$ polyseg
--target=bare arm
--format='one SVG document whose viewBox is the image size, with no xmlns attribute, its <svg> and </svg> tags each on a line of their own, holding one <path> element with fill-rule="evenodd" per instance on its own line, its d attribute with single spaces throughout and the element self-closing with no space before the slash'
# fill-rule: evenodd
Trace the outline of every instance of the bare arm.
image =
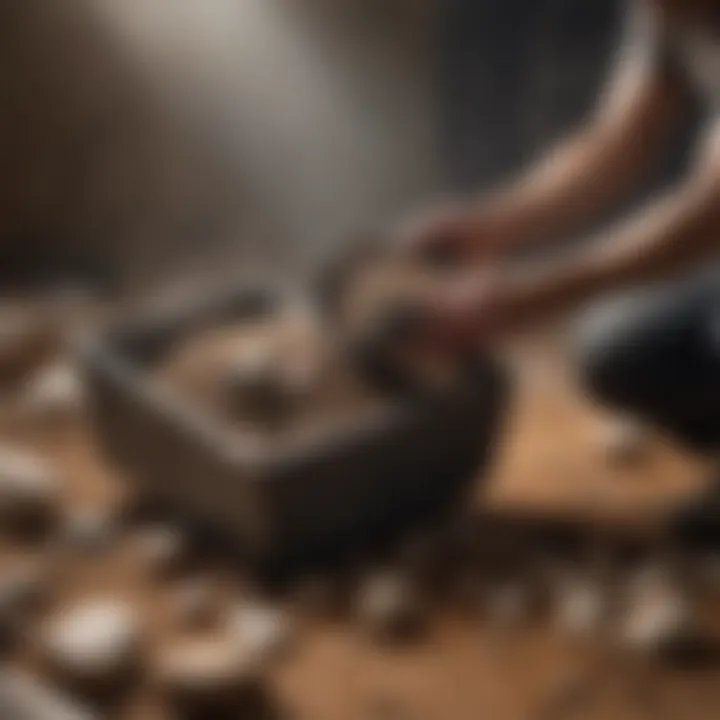
<svg viewBox="0 0 720 720">
<path fill-rule="evenodd" d="M 566 309 L 598 293 L 637 283 L 670 277 L 705 260 L 720 256 L 720 132 L 716 131 L 704 147 L 695 169 L 683 183 L 650 206 L 608 232 L 602 234 L 587 246 L 561 259 L 533 269 L 509 270 L 505 279 L 511 308 L 515 305 L 521 321 L 526 316 L 543 315 Z"/>
<path fill-rule="evenodd" d="M 558 259 L 495 268 L 492 272 L 483 271 L 478 279 L 471 273 L 440 296 L 434 308 L 428 337 L 435 342 L 455 344 L 486 342 L 494 335 L 507 333 L 573 309 L 596 295 L 635 284 L 668 278 L 703 261 L 720 257 L 720 128 L 704 148 L 699 162 L 689 177 L 680 185 L 629 219 L 580 248 Z"/>
<path fill-rule="evenodd" d="M 488 213 L 494 216 L 494 225 L 503 229 L 510 245 L 525 245 L 558 233 L 570 231 L 591 220 L 630 190 L 650 163 L 672 123 L 676 108 L 680 105 L 682 91 L 665 59 L 659 32 L 651 26 L 652 17 L 636 17 L 615 73 L 593 116 L 587 126 L 566 140 L 528 172 L 520 181 L 484 200 L 479 209 L 479 214 Z"/>
</svg>

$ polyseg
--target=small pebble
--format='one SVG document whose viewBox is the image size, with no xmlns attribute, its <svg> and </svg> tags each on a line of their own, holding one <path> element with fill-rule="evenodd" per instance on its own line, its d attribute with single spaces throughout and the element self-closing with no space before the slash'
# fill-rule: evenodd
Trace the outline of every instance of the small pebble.
<svg viewBox="0 0 720 720">
<path fill-rule="evenodd" d="M 671 642 L 682 635 L 689 634 L 693 625 L 693 617 L 684 593 L 675 584 L 670 574 L 661 568 L 649 568 L 637 574 L 629 584 L 626 597 L 626 612 L 621 625 L 621 642 L 629 649 L 646 653 L 660 651 L 665 642 Z"/>
<path fill-rule="evenodd" d="M 46 589 L 47 574 L 43 562 L 27 561 L 16 562 L 10 568 L 3 568 L 0 578 L 0 625 L 7 629 L 17 629 L 18 623 L 26 613 L 35 609 L 42 600 Z"/>
<path fill-rule="evenodd" d="M 41 420 L 64 420 L 78 415 L 83 408 L 85 399 L 83 383 L 77 368 L 69 362 L 58 362 L 41 370 L 29 381 L 25 391 L 24 400 L 24 406 L 33 418 Z"/>
<path fill-rule="evenodd" d="M 82 707 L 74 700 L 62 695 L 55 689 L 30 676 L 15 670 L 3 668 L 0 672 L 0 716 L 5 720 L 99 720 L 99 717 L 86 708 Z"/>
<path fill-rule="evenodd" d="M 258 664 L 247 654 L 242 652 L 235 643 L 227 638 L 180 640 L 161 650 L 156 660 L 154 671 L 155 680 L 163 695 L 192 716 L 210 718 L 221 712 L 234 711 L 254 712 L 268 703 L 268 692 Z"/>
<path fill-rule="evenodd" d="M 105 510 L 94 508 L 83 508 L 73 511 L 66 519 L 63 530 L 63 538 L 66 545 L 70 550 L 86 554 L 101 553 L 111 549 L 118 536 L 118 529 L 114 518 Z"/>
<path fill-rule="evenodd" d="M 604 591 L 598 582 L 582 577 L 567 577 L 560 580 L 555 589 L 555 606 L 554 613 L 556 626 L 562 631 L 578 637 L 592 636 L 600 632 L 607 613 L 607 604 Z"/>
<path fill-rule="evenodd" d="M 293 624 L 288 612 L 256 603 L 240 603 L 232 612 L 230 619 L 230 631 L 233 637 L 239 641 L 240 645 L 247 653 L 261 661 L 274 659 L 287 650 L 293 639 Z"/>
<path fill-rule="evenodd" d="M 615 418 L 607 421 L 601 428 L 598 443 L 603 456 L 607 462 L 613 465 L 629 465 L 643 460 L 647 455 L 649 443 L 649 433 L 643 424 L 630 418 Z"/>
<path fill-rule="evenodd" d="M 42 647 L 52 666 L 71 682 L 85 682 L 104 686 L 122 680 L 138 658 L 140 639 L 140 619 L 134 608 L 128 603 L 111 599 L 100 599 L 83 602 L 60 613 L 49 621 L 42 638 Z"/>
<path fill-rule="evenodd" d="M 401 571 L 385 570 L 369 576 L 361 584 L 358 590 L 357 605 L 357 617 L 362 626 L 374 637 L 382 641 L 393 641 L 414 637 L 421 631 L 424 619 L 420 600 L 414 586 Z"/>
<path fill-rule="evenodd" d="M 140 529 L 135 539 L 138 554 L 142 564 L 153 572 L 161 575 L 174 572 L 182 565 L 187 555 L 188 550 L 186 537 L 182 530 L 171 525 L 158 525 Z"/>
<path fill-rule="evenodd" d="M 60 498 L 60 486 L 58 478 L 53 467 L 41 457 L 23 449 L 0 445 L 0 522 L 17 526 L 49 522 L 58 513 Z"/>
<path fill-rule="evenodd" d="M 20 382 L 56 352 L 59 345 L 59 337 L 58 328 L 51 323 L 45 313 L 36 308 L 25 307 L 15 304 L 2 303 L 0 307 L 0 384 L 7 385 Z"/>
<path fill-rule="evenodd" d="M 219 615 L 218 600 L 213 584 L 209 581 L 202 579 L 184 581 L 174 592 L 173 599 L 173 606 L 181 623 L 191 627 L 201 627 L 211 625 Z"/>
</svg>

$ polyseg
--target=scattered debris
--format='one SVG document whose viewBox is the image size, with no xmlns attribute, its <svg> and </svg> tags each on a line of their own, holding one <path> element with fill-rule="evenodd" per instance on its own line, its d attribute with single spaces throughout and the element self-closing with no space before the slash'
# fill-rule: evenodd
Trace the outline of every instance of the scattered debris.
<svg viewBox="0 0 720 720">
<path fill-rule="evenodd" d="M 28 675 L 9 668 L 2 668 L 0 672 L 0 716 L 7 720 L 100 720 L 97 716 L 88 709 L 81 707 L 77 702 L 62 695 L 56 690 Z"/>
<path fill-rule="evenodd" d="M 84 405 L 84 387 L 78 370 L 72 363 L 65 361 L 60 361 L 42 369 L 28 381 L 23 400 L 23 406 L 32 418 L 41 421 L 51 421 L 64 420 L 79 415 Z"/>
<path fill-rule="evenodd" d="M 387 569 L 369 575 L 359 586 L 356 611 L 359 622 L 373 637 L 382 641 L 396 641 L 416 636 L 422 629 L 424 618 L 423 607 L 415 587 L 409 579 L 402 571 Z"/>
<path fill-rule="evenodd" d="M 189 392 L 193 400 L 221 413 L 229 419 L 262 428 L 282 426 L 291 419 L 300 399 L 307 398 L 316 388 L 326 360 L 326 349 L 314 313 L 292 309 L 269 316 L 229 324 L 225 323 L 198 334 L 178 349 L 163 370 L 163 376 L 184 392 Z"/>
<path fill-rule="evenodd" d="M 554 614 L 556 627 L 564 632 L 577 637 L 589 637 L 596 636 L 600 633 L 608 611 L 606 591 L 600 582 L 587 576 L 566 574 L 557 580 L 554 589 L 555 601 Z"/>
<path fill-rule="evenodd" d="M 679 638 L 693 634 L 695 629 L 691 610 L 687 599 L 668 571 L 661 567 L 651 567 L 639 572 L 631 581 L 627 590 L 625 616 L 621 626 L 621 643 L 630 650 L 647 654 L 662 653 L 664 646 L 675 643 Z"/>
<path fill-rule="evenodd" d="M 215 587 L 209 580 L 201 578 L 183 581 L 175 590 L 173 596 L 173 606 L 181 623 L 192 628 L 209 626 L 219 617 L 219 605 Z"/>
<path fill-rule="evenodd" d="M 22 306 L 16 303 L 2 303 L 0 307 L 0 385 L 12 386 L 23 380 L 52 356 L 57 350 L 60 344 L 58 330 L 43 311 L 36 307 Z"/>
<path fill-rule="evenodd" d="M 266 661 L 275 658 L 288 649 L 294 636 L 292 620 L 287 612 L 272 607 L 250 602 L 242 602 L 231 612 L 230 623 L 230 633 L 239 643 L 243 650 L 259 661 Z"/>
<path fill-rule="evenodd" d="M 264 424 L 276 425 L 287 418 L 293 406 L 297 388 L 291 386 L 283 375 L 281 359 L 276 356 L 272 344 L 268 342 L 240 347 L 232 367 L 228 370 L 225 380 L 224 394 L 229 399 L 234 413 L 242 414 Z"/>
<path fill-rule="evenodd" d="M 125 602 L 112 599 L 99 599 L 84 602 L 61 612 L 48 622 L 41 640 L 44 653 L 53 668 L 69 681 L 103 686 L 112 685 L 125 678 L 137 660 L 140 641 L 140 619 L 132 606 Z"/>
<path fill-rule="evenodd" d="M 60 495 L 59 480 L 53 467 L 41 457 L 23 449 L 2 445 L 0 449 L 0 523 L 14 527 L 20 527 L 46 525 L 56 516 L 59 509 Z"/>
<path fill-rule="evenodd" d="M 178 570 L 188 555 L 188 543 L 185 533 L 179 528 L 175 526 L 158 524 L 138 529 L 135 539 L 138 555 L 143 565 L 151 571 L 160 575 L 172 573 Z"/>
<path fill-rule="evenodd" d="M 270 704 L 270 697 L 259 666 L 252 656 L 241 651 L 236 643 L 228 638 L 206 638 L 177 641 L 162 650 L 157 657 L 154 669 L 154 679 L 164 696 L 191 716 L 202 717 L 215 717 L 214 713 L 227 712 L 233 710 L 243 717 L 252 712 L 259 712 L 254 717 L 263 715 L 258 710 Z"/>
<path fill-rule="evenodd" d="M 0 576 L 0 627 L 3 632 L 14 632 L 18 630 L 21 623 L 27 614 L 36 610 L 44 598 L 47 578 L 46 569 L 41 561 L 26 560 L 14 562 L 10 567 L 4 567 Z"/>
<path fill-rule="evenodd" d="M 606 461 L 613 465 L 627 465 L 639 462 L 646 457 L 649 445 L 649 434 L 647 429 L 642 423 L 631 418 L 623 417 L 608 419 L 600 428 L 598 443 L 601 452 Z"/>
<path fill-rule="evenodd" d="M 62 532 L 64 545 L 70 550 L 84 554 L 102 553 L 111 549 L 118 535 L 117 523 L 111 513 L 104 509 L 96 508 L 79 508 L 67 515 Z"/>
</svg>

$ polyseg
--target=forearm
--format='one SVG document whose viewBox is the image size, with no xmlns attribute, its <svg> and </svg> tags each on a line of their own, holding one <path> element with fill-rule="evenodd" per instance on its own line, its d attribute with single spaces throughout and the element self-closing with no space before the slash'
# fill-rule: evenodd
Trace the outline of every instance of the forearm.
<svg viewBox="0 0 720 720">
<path fill-rule="evenodd" d="M 509 188 L 500 190 L 482 203 L 480 214 L 491 214 L 509 246 L 523 246 L 563 233 L 571 232 L 599 215 L 629 192 L 647 170 L 682 107 L 685 92 L 683 82 L 658 59 L 628 59 L 622 66 L 586 127 L 562 143 Z"/>
<path fill-rule="evenodd" d="M 531 170 L 518 183 L 491 196 L 484 204 L 486 208 L 500 218 L 498 225 L 505 228 L 509 243 L 516 247 L 527 246 L 559 234 L 571 232 L 597 217 L 606 209 L 623 198 L 639 180 L 652 159 L 665 130 L 664 124 L 656 122 L 645 127 L 646 133 L 638 132 L 617 138 L 600 128 L 592 128 L 568 140 Z"/>
<path fill-rule="evenodd" d="M 515 290 L 528 315 L 548 315 L 568 309 L 598 294 L 630 285 L 663 279 L 720 254 L 720 192 L 716 183 L 707 178 L 696 180 L 669 194 L 649 210 L 641 213 L 608 233 L 603 234 L 588 245 L 564 258 L 531 268 L 509 270 L 506 280 Z"/>
</svg>

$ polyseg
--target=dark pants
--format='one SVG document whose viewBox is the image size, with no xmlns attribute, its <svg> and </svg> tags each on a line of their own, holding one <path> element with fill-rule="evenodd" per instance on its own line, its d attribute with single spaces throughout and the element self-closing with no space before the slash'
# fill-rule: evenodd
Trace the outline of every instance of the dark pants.
<svg viewBox="0 0 720 720">
<path fill-rule="evenodd" d="M 592 397 L 604 405 L 648 421 L 673 436 L 687 448 L 704 453 L 711 453 L 720 448 L 720 270 L 714 268 L 699 276 L 677 283 L 631 293 L 599 304 L 581 318 L 576 336 L 576 345 L 583 384 Z M 671 532 L 680 546 L 689 550 L 717 552 L 720 548 L 720 482 L 716 480 L 709 490 L 678 508 L 671 521 Z"/>
<path fill-rule="evenodd" d="M 606 406 L 635 415 L 673 435 L 689 448 L 706 452 L 720 446 L 720 269 L 713 269 L 685 281 L 638 291 L 601 303 L 581 318 L 576 336 L 576 345 L 583 384 L 592 396 Z"/>
</svg>

